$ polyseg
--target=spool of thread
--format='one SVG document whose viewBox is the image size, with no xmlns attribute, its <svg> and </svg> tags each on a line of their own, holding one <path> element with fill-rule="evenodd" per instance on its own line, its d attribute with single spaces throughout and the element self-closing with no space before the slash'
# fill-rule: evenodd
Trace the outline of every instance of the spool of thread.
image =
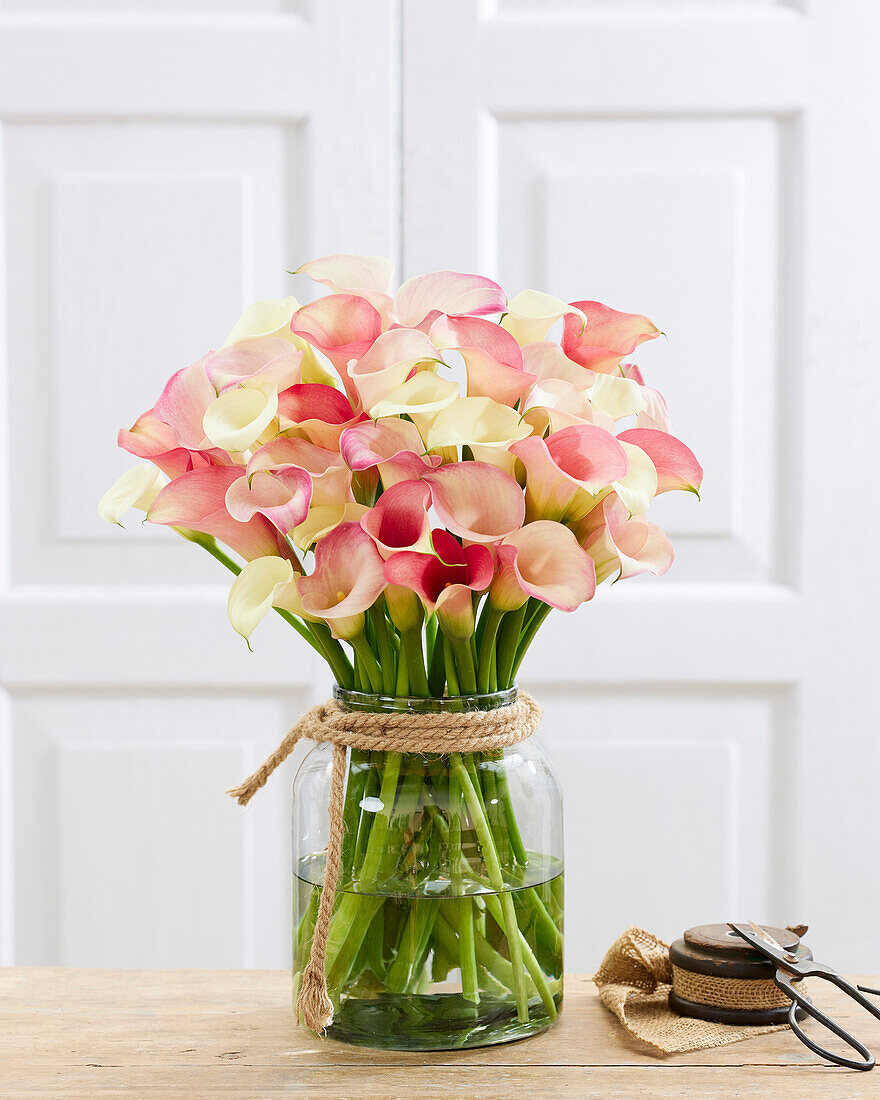
<svg viewBox="0 0 880 1100">
<path fill-rule="evenodd" d="M 692 927 L 670 946 L 669 952 L 673 978 L 669 999 L 669 1007 L 680 1015 L 717 1022 L 741 1025 L 767 1025 L 787 1022 L 791 1000 L 774 984 L 775 965 L 753 949 L 724 923 Z M 765 930 L 787 950 L 796 952 L 799 959 L 812 959 L 812 953 L 797 933 L 806 929 L 791 930 L 765 926 Z M 798 1020 L 806 1015 L 799 1008 Z"/>
</svg>

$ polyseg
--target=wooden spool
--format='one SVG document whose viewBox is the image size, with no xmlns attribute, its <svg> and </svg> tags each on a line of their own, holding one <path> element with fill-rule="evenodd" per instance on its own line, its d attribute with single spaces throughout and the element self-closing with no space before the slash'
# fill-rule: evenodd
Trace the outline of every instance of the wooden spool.
<svg viewBox="0 0 880 1100">
<path fill-rule="evenodd" d="M 673 969 L 673 987 L 669 995 L 669 1007 L 680 1015 L 717 1022 L 741 1025 L 764 1025 L 786 1023 L 791 1002 L 774 984 L 775 964 L 757 952 L 724 923 L 692 927 L 670 946 L 670 959 Z M 795 931 L 764 926 L 766 931 L 786 949 L 796 952 L 799 959 L 812 959 L 812 953 Z M 798 1020 L 807 1014 L 798 1008 Z M 771 1006 L 760 1003 L 775 1001 L 780 1003 Z M 686 990 L 691 999 L 681 994 Z"/>
</svg>

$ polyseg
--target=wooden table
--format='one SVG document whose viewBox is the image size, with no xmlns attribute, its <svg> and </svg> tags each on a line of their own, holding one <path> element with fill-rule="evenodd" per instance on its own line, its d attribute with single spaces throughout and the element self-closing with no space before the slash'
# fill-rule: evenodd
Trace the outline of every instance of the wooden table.
<svg viewBox="0 0 880 1100">
<path fill-rule="evenodd" d="M 291 1094 L 312 1098 L 467 1097 L 471 1100 L 499 1097 L 579 1097 L 612 1100 L 640 1097 L 837 1099 L 880 1095 L 880 1069 L 868 1074 L 826 1066 L 786 1031 L 758 1037 L 723 1048 L 667 1058 L 654 1057 L 628 1036 L 598 1002 L 592 982 L 585 976 L 569 977 L 561 1020 L 551 1031 L 527 1041 L 457 1053 L 386 1053 L 344 1045 L 295 1028 L 289 1006 L 290 975 L 273 971 L 111 971 L 50 968 L 0 969 L 0 1096 L 5 1100 L 27 1097 L 268 1098 Z M 836 991 L 828 990 L 817 1000 L 841 1021 L 880 1050 L 880 1025 L 854 1010 Z"/>
</svg>

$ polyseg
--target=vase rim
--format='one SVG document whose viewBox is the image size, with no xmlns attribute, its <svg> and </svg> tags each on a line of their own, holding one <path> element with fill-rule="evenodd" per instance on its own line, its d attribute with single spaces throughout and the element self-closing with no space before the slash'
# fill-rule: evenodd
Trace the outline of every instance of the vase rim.
<svg viewBox="0 0 880 1100">
<path fill-rule="evenodd" d="M 343 688 L 334 683 L 333 697 L 341 705 L 350 709 L 392 712 L 437 713 L 456 713 L 493 710 L 516 703 L 518 692 L 516 685 L 495 692 L 443 697 L 397 696 L 364 692 Z"/>
</svg>

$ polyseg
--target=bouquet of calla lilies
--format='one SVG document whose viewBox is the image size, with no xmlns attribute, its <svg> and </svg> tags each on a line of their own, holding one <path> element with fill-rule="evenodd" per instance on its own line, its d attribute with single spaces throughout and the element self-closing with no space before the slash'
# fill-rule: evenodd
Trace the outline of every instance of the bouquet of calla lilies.
<svg viewBox="0 0 880 1100">
<path fill-rule="evenodd" d="M 255 303 L 245 311 L 222 346 L 172 376 L 153 407 L 119 434 L 118 445 L 147 463 L 131 469 L 103 496 L 99 514 L 116 524 L 131 506 L 205 548 L 235 574 L 227 605 L 231 625 L 246 639 L 273 608 L 327 660 L 340 687 L 389 696 L 438 696 L 493 692 L 511 686 L 523 656 L 550 608 L 571 611 L 593 597 L 597 582 L 668 570 L 674 554 L 664 531 L 644 517 L 655 496 L 672 488 L 698 492 L 703 472 L 691 451 L 672 434 L 665 401 L 626 357 L 660 332 L 650 320 L 591 301 L 566 302 L 529 289 L 508 300 L 500 285 L 482 276 L 441 271 L 411 279 L 391 293 L 392 264 L 369 256 L 335 255 L 311 261 L 298 269 L 330 292 L 303 306 L 293 298 Z"/>
</svg>

